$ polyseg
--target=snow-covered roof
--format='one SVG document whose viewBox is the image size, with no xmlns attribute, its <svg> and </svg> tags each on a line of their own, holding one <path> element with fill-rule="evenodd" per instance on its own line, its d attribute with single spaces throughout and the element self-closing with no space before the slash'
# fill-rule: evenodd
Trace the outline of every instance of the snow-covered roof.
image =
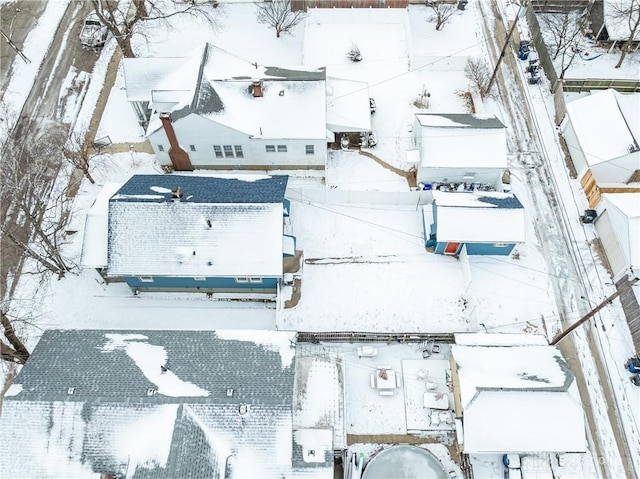
<svg viewBox="0 0 640 479">
<path fill-rule="evenodd" d="M 522 205 L 515 195 L 511 193 L 487 192 L 450 192 L 434 191 L 433 195 L 437 213 L 437 238 L 439 242 L 451 241 L 471 243 L 476 242 L 497 242 L 516 243 L 525 241 L 525 213 Z M 424 210 L 430 207 L 425 205 Z"/>
<path fill-rule="evenodd" d="M 4 401 L 0 427 L 0 448 L 5 452 L 0 459 L 0 468 L 7 477 L 56 477 L 85 478 L 104 473 L 157 478 L 198 477 L 224 477 L 226 469 L 233 467 L 234 477 L 259 477 L 263 478 L 306 477 L 296 474 L 292 464 L 292 402 L 294 379 L 294 333 L 272 331 L 234 331 L 229 339 L 223 339 L 214 331 L 154 331 L 46 330 Z M 315 441 L 321 446 L 327 441 Z"/>
<path fill-rule="evenodd" d="M 193 80 L 185 71 L 189 58 L 179 57 L 177 58 L 125 58 L 122 60 L 126 92 L 126 97 L 128 101 L 152 101 L 152 92 L 161 82 L 169 77 L 178 69 L 183 73 L 175 79 L 172 89 L 179 90 L 190 90 Z"/>
<path fill-rule="evenodd" d="M 619 218 L 611 218 L 614 223 L 617 237 L 628 261 L 631 266 L 636 268 L 640 267 L 640 193 L 606 193 L 602 195 L 603 201 L 606 206 L 612 206 L 614 211 L 608 208 L 609 214 L 619 216 Z"/>
<path fill-rule="evenodd" d="M 629 39 L 631 33 L 630 24 L 633 25 L 639 14 L 640 16 L 635 0 L 603 0 L 603 19 L 606 27 L 609 40 L 620 41 L 625 41 Z M 635 33 L 634 40 L 640 40 L 640 28 Z M 633 12 L 630 19 L 629 11 Z"/>
<path fill-rule="evenodd" d="M 239 276 L 278 277 L 282 275 L 283 199 L 287 181 L 287 176 L 277 176 L 247 181 L 234 179 L 180 175 L 136 175 L 111 198 L 109 206 L 108 269 L 110 275 L 199 276 Z M 172 190 L 182 189 L 182 199 L 172 198 Z"/>
<path fill-rule="evenodd" d="M 640 124 L 640 93 L 621 94 L 612 89 L 596 92 L 568 103 L 566 107 L 567 113 L 579 144 L 574 146 L 581 149 L 589 166 L 593 166 L 628 154 L 633 145 L 637 146 L 638 141 L 632 133 L 634 128 Z"/>
<path fill-rule="evenodd" d="M 491 346 L 534 345 L 547 345 L 548 342 L 544 336 L 539 334 L 495 333 L 472 333 L 455 333 L 455 343 L 460 345 L 475 346 Z"/>
<path fill-rule="evenodd" d="M 584 415 L 574 375 L 559 351 L 554 347 L 546 345 L 493 346 L 473 346 L 453 345 L 451 350 L 457 366 L 460 389 L 460 397 L 463 410 L 464 450 L 470 453 L 545 452 L 582 452 L 586 450 Z"/>
<path fill-rule="evenodd" d="M 326 88 L 327 115 L 326 122 L 327 128 L 334 132 L 362 132 L 371 130 L 371 117 L 369 99 L 369 91 L 367 83 L 356 81 L 343 79 L 332 77 L 327 77 Z"/>
<path fill-rule="evenodd" d="M 492 114 L 443 114 L 419 113 L 414 116 L 420 127 L 420 134 L 422 138 L 421 156 L 422 160 L 421 167 L 447 167 L 470 168 L 476 167 L 491 168 L 507 168 L 506 131 L 505 126 Z"/>
<path fill-rule="evenodd" d="M 144 99 L 152 102 L 157 113 L 150 119 L 147 135 L 157 131 L 161 126 L 158 116 L 158 112 L 171 112 L 173 121 L 177 121 L 191 114 L 196 114 L 254 137 L 269 138 L 301 138 L 324 139 L 326 126 L 325 69 L 313 69 L 302 67 L 289 68 L 257 65 L 242 59 L 212 44 L 205 44 L 190 57 L 179 62 L 173 59 L 173 70 L 167 71 L 172 62 L 157 58 L 129 65 L 129 79 L 126 83 L 128 100 Z M 258 80 L 263 82 L 263 97 L 254 97 L 251 88 L 252 83 Z"/>
<path fill-rule="evenodd" d="M 85 224 L 81 258 L 82 267 L 100 268 L 107 266 L 107 248 L 108 226 L 108 208 L 109 200 L 116 191 L 122 187 L 122 183 L 106 183 L 99 192 L 93 204 L 88 211 Z"/>
</svg>

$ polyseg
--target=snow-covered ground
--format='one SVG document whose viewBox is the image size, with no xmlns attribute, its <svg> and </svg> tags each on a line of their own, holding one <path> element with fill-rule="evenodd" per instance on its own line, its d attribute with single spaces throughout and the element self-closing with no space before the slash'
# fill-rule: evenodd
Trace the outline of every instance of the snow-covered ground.
<svg viewBox="0 0 640 479">
<path fill-rule="evenodd" d="M 62 279 L 40 284 L 25 274 L 12 305 L 14 311 L 34 315 L 38 327 L 22 326 L 31 348 L 38 339 L 40 328 L 184 329 L 220 329 L 244 327 L 256 329 L 395 331 L 482 331 L 539 332 L 551 336 L 561 327 L 550 277 L 564 273 L 548 269 L 534 230 L 535 216 L 549 213 L 536 211 L 525 192 L 527 179 L 522 168 L 512 170 L 513 189 L 528 212 L 526 243 L 518 246 L 511 257 L 450 258 L 425 252 L 420 207 L 381 209 L 368 205 L 335 206 L 313 202 L 293 202 L 291 226 L 305 257 L 301 300 L 295 308 L 278 310 L 274 304 L 238 303 L 208 299 L 203 295 L 142 294 L 134 297 L 124 284 L 105 285 L 95 271 L 79 271 Z M 273 31 L 255 22 L 253 4 L 224 5 L 223 25 L 218 31 L 182 18 L 175 23 L 180 35 L 152 28 L 148 43 L 140 41 L 134 47 L 141 56 L 186 56 L 202 42 L 209 41 L 243 58 L 264 65 L 294 66 L 312 61 L 309 56 L 333 58 L 337 72 L 368 80 L 378 108 L 372 119 L 379 143 L 371 152 L 393 166 L 408 170 L 403 153 L 409 142 L 408 126 L 418 109 L 413 103 L 423 88 L 430 93 L 429 112 L 465 112 L 469 110 L 459 93 L 469 88 L 458 57 L 481 55 L 483 44 L 474 1 L 462 12 L 458 12 L 444 29 L 436 33 L 425 6 L 410 6 L 407 30 L 395 25 L 388 35 L 401 40 L 384 49 L 369 47 L 380 44 L 377 31 L 357 29 L 357 42 L 366 56 L 357 71 L 344 61 L 344 47 L 305 49 L 305 24 L 298 25 L 291 34 L 277 39 Z M 153 156 L 133 152 L 110 156 L 94 166 L 97 185 L 82 184 L 75 202 L 75 210 L 69 230 L 75 231 L 66 253 L 78 264 L 86 212 L 105 182 L 124 181 L 132 174 L 161 172 Z M 600 338 L 621 403 L 629 412 L 625 425 L 637 438 L 640 394 L 626 382 L 621 366 L 632 345 L 618 305 L 608 308 L 599 319 L 608 332 Z M 406 180 L 361 155 L 339 152 L 329 159 L 325 182 L 342 190 L 408 191 Z M 119 74 L 100 125 L 98 137 L 109 135 L 113 143 L 133 143 L 142 140 L 133 113 L 125 102 Z M 589 297 L 596 301 L 604 297 L 607 274 L 586 243 L 593 239 L 594 229 L 572 222 L 576 248 L 585 259 L 585 270 L 590 282 Z M 585 201 L 575 180 L 565 179 L 563 203 L 576 221 Z M 553 103 L 543 84 L 531 88 L 532 105 L 541 122 L 546 122 Z M 475 108 L 505 117 L 499 105 L 491 100 Z M 78 115 L 77 125 L 87 125 L 93 99 Z M 555 175 L 567 174 L 561 157 L 553 156 Z M 94 76 L 103 77 L 110 54 L 106 48 L 101 66 Z M 568 319 L 577 319 L 590 308 L 581 303 Z M 544 133 L 544 143 L 556 144 L 554 127 Z M 322 177 L 291 180 L 321 186 Z M 502 467 L 492 464 L 485 469 L 499 471 L 487 478 L 502 475 Z M 312 33 L 318 37 L 331 33 L 315 27 Z M 337 42 L 340 37 L 336 32 L 326 38 Z M 94 89 L 99 93 L 102 83 L 96 81 Z M 19 78 L 28 84 L 26 72 Z"/>
</svg>

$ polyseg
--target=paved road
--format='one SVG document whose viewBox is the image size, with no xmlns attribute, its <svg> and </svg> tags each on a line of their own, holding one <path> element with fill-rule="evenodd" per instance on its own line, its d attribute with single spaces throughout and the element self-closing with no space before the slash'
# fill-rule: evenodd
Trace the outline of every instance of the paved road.
<svg viewBox="0 0 640 479">
<path fill-rule="evenodd" d="M 527 96 L 519 72 L 520 66 L 508 49 L 498 81 L 503 104 L 513 127 L 512 148 L 517 152 L 529 152 L 528 158 L 540 159 L 533 168 L 525 168 L 526 182 L 530 187 L 530 197 L 538 212 L 551 211 L 550 215 L 540 214 L 536 215 L 536 232 L 543 250 L 554 289 L 556 304 L 562 318 L 572 317 L 572 298 L 577 298 L 586 290 L 571 246 L 562 208 L 557 206 L 559 201 L 551 179 L 553 174 L 547 161 L 543 161 L 546 154 L 544 144 L 533 114 L 526 101 Z M 614 466 L 601 461 L 607 457 L 619 455 L 627 477 L 633 477 L 633 468 L 624 431 L 621 427 L 615 399 L 609 386 L 609 379 L 595 341 L 591 323 L 586 323 L 578 334 L 586 335 L 586 339 L 578 343 L 576 334 L 568 336 L 559 346 L 575 373 L 598 465 L 601 477 L 617 477 L 621 471 L 616 472 Z M 494 62 L 506 36 L 506 30 L 495 0 L 489 5 L 482 2 L 477 3 L 486 11 L 483 15 L 486 39 L 495 39 L 488 44 Z M 616 442 L 610 444 L 599 430 L 605 425 L 609 428 Z M 492 15 L 497 21 L 489 23 Z"/>
<path fill-rule="evenodd" d="M 68 131 L 69 125 L 64 123 L 60 99 L 63 83 L 70 71 L 91 73 L 98 57 L 96 52 L 83 48 L 77 40 L 79 33 L 82 19 L 88 12 L 90 4 L 86 2 L 70 2 L 58 28 L 50 48 L 40 68 L 31 91 L 26 101 L 17 123 L 11 133 L 13 140 L 20 142 L 39 134 L 45 128 L 61 127 L 64 131 Z M 5 5 L 2 11 L 2 22 L 10 22 L 12 14 L 10 7 L 21 9 L 14 23 L 14 42 L 24 41 L 29 30 L 42 13 L 46 4 L 44 1 L 21 0 Z M 19 270 L 20 261 L 11 247 L 3 237 L 0 241 L 0 298 L 4 298 L 7 291 L 7 279 L 10 272 Z M 11 64 L 7 59 L 15 57 L 15 52 L 7 51 L 6 41 L 2 40 L 3 67 L 2 74 L 4 80 L 11 70 Z M 8 205 L 3 202 L 0 206 L 0 221 L 4 223 L 7 219 Z M 29 232 L 22 231 L 23 237 Z M 48 185 L 42 185 L 45 190 Z M 67 92 L 70 96 L 74 92 Z"/>
</svg>

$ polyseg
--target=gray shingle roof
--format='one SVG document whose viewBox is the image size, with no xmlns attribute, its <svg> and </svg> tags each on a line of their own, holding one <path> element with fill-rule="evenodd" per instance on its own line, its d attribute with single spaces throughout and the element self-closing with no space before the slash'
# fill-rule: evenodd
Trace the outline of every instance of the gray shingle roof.
<svg viewBox="0 0 640 479">
<path fill-rule="evenodd" d="M 281 203 L 284 198 L 288 177 L 283 175 L 270 176 L 252 181 L 247 181 L 231 178 L 222 178 L 216 177 L 172 174 L 174 175 L 135 175 L 120 188 L 110 201 L 151 202 L 163 202 L 170 201 L 173 193 L 165 190 L 174 190 L 178 187 L 182 188 L 183 195 L 182 202 L 203 203 Z"/>
<path fill-rule="evenodd" d="M 477 199 L 479 202 L 494 205 L 499 208 L 510 209 L 520 209 L 524 208 L 521 203 L 515 195 L 506 196 L 506 197 L 487 196 L 479 195 Z"/>
<path fill-rule="evenodd" d="M 495 128 L 504 129 L 505 125 L 494 116 L 454 113 L 418 113 L 416 115 L 419 121 L 422 119 L 427 120 L 428 127 L 454 128 L 452 127 L 481 128 Z M 451 121 L 447 123 L 441 125 L 433 124 L 428 121 L 429 117 L 435 118 L 440 117 Z"/>
<path fill-rule="evenodd" d="M 114 338 L 126 338 L 122 344 L 163 348 L 166 352 L 166 364 L 157 364 L 157 372 L 165 365 L 180 379 L 209 392 L 206 398 L 189 398 L 190 401 L 224 404 L 292 405 L 294 369 L 293 364 L 283 368 L 281 355 L 276 349 L 251 342 L 252 331 L 242 332 L 247 341 L 220 339 L 214 331 L 150 331 L 50 330 L 45 332 L 16 381 L 23 386 L 23 391 L 15 397 L 24 400 L 89 400 L 150 403 L 185 402 L 185 398 L 159 395 L 147 397 L 147 389 L 155 386 L 123 347 L 109 350 Z M 69 387 L 77 387 L 74 396 L 66 395 Z M 234 391 L 233 397 L 227 397 L 226 392 L 231 387 Z"/>
<path fill-rule="evenodd" d="M 292 464 L 292 408 L 294 365 L 293 334 L 271 331 L 225 331 L 221 336 L 211 331 L 143 331 L 47 330 L 13 384 L 14 390 L 5 398 L 0 424 L 0 477 L 43 477 L 85 478 L 95 473 L 122 474 L 136 479 L 223 478 L 228 467 L 233 467 L 234 477 L 290 478 L 299 477 Z M 168 373 L 174 375 L 173 382 L 191 382 L 210 393 L 203 397 L 163 395 L 155 369 L 154 358 L 164 358 Z M 158 394 L 148 397 L 146 388 L 158 386 Z M 331 466 L 317 471 L 331 477 Z M 67 387 L 76 387 L 75 395 L 67 395 Z M 232 398 L 226 395 L 227 388 L 235 389 Z"/>
</svg>

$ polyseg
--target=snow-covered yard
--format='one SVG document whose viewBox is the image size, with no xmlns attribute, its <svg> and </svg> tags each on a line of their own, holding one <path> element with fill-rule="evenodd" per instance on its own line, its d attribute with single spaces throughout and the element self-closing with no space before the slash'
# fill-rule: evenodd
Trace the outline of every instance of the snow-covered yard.
<svg viewBox="0 0 640 479">
<path fill-rule="evenodd" d="M 425 252 L 421 206 L 381 208 L 371 204 L 341 205 L 293 201 L 291 225 L 304 256 L 300 302 L 294 308 L 279 310 L 274 303 L 233 302 L 209 299 L 202 295 L 146 294 L 133 296 L 125 284 L 105 285 L 94 270 L 77 271 L 61 280 L 38 284 L 31 275 L 23 275 L 12 306 L 16 312 L 32 314 L 38 327 L 23 326 L 31 348 L 44 328 L 175 329 L 274 329 L 306 331 L 409 331 L 424 332 L 483 331 L 536 332 L 552 336 L 559 328 L 560 317 L 549 277 L 566 275 L 562 270 L 549 271 L 533 228 L 538 216 L 549 212 L 535 210 L 524 190 L 528 187 L 524 169 L 514 162 L 512 187 L 527 210 L 526 244 L 518 245 L 511 257 L 447 257 Z M 141 56 L 183 56 L 207 40 L 247 60 L 266 65 L 326 64 L 342 76 L 367 81 L 378 108 L 371 121 L 379 143 L 369 151 L 394 167 L 407 170 L 404 153 L 410 143 L 409 125 L 417 111 L 458 113 L 470 111 L 461 93 L 469 88 L 462 70 L 466 56 L 480 55 L 482 47 L 474 2 L 464 12 L 458 12 L 440 33 L 426 20 L 428 12 L 425 6 L 410 6 L 406 21 L 381 30 L 302 24 L 278 40 L 272 30 L 255 22 L 253 4 L 225 5 L 223 26 L 217 31 L 179 19 L 175 29 L 184 33 L 167 35 L 162 29 L 151 29 L 150 41 L 134 46 Z M 357 358 L 352 351 L 346 361 L 347 384 L 362 384 L 358 394 L 347 395 L 345 424 L 349 433 L 404 433 L 408 428 L 406 397 L 376 397 L 369 387 L 370 368 L 380 363 L 402 369 L 401 359 L 407 359 L 406 349 L 382 348 L 384 354 L 374 360 Z M 325 173 L 294 172 L 290 185 L 343 190 L 408 191 L 407 179 L 354 152 L 331 152 Z M 86 212 L 104 183 L 126 180 L 131 174 L 161 172 L 153 156 L 134 152 L 115 155 L 95 165 L 96 186 L 84 181 L 76 198 L 70 231 L 75 231 L 66 253 L 79 264 Z M 131 109 L 124 101 L 121 73 L 109 98 L 97 136 L 109 136 L 114 143 L 137 143 L 143 140 Z M 594 282 L 603 282 L 602 265 L 586 251 L 594 233 L 587 228 L 575 241 L 585 257 Z M 628 335 L 618 326 L 603 345 L 618 363 L 629 351 Z M 503 477 L 498 458 L 476 458 L 473 463 L 483 466 L 475 477 Z M 361 64 L 350 64 L 344 55 L 351 40 L 361 47 L 364 58 Z M 640 409 L 640 394 L 625 387 L 623 397 L 631 412 Z M 475 105 L 476 110 L 502 116 L 501 107 L 492 100 Z M 423 89 L 430 93 L 428 109 L 419 110 L 413 103 Z M 548 94 L 534 98 L 541 119 L 551 102 Z M 586 311 L 583 304 L 571 311 L 569 320 L 576 320 Z M 609 327 L 624 317 L 607 315 L 600 320 Z M 327 377 L 319 372 L 309 386 L 316 387 Z M 604 58 L 588 62 L 588 67 L 612 63 Z M 580 189 L 574 184 L 567 198 L 580 197 Z M 78 113 L 78 123 L 83 125 L 88 113 Z M 637 65 L 637 56 L 629 58 L 627 65 Z M 637 423 L 638 413 L 625 419 Z M 372 419 L 381 429 L 371 429 Z M 574 72 L 584 67 L 577 61 Z"/>
</svg>

